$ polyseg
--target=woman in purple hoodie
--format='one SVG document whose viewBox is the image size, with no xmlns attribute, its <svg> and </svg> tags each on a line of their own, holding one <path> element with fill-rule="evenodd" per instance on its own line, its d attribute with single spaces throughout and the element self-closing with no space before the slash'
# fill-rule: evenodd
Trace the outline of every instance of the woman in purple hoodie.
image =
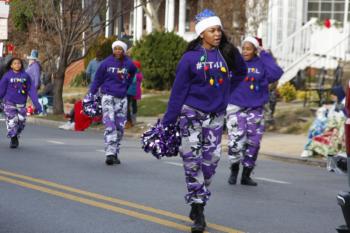
<svg viewBox="0 0 350 233">
<path fill-rule="evenodd" d="M 112 45 L 113 54 L 109 56 L 101 62 L 89 91 L 91 95 L 95 95 L 99 89 L 102 95 L 102 104 L 103 122 L 105 126 L 105 130 L 104 135 L 105 143 L 106 165 L 120 164 L 120 161 L 118 157 L 120 143 L 122 139 L 126 122 L 127 106 L 127 91 L 137 70 L 131 59 L 125 55 L 128 46 L 122 41 L 115 41 Z"/>
<path fill-rule="evenodd" d="M 242 185 L 256 186 L 258 184 L 250 178 L 251 173 L 255 165 L 260 146 L 260 142 L 264 131 L 263 112 L 264 105 L 268 102 L 269 94 L 269 84 L 279 80 L 283 73 L 283 71 L 276 63 L 273 57 L 268 53 L 260 49 L 258 40 L 254 37 L 248 37 L 243 41 L 242 50 L 242 54 L 248 69 L 247 75 L 243 81 L 233 82 L 231 95 L 229 99 L 229 103 L 227 109 L 227 126 L 229 138 L 228 152 L 231 172 L 228 182 L 233 185 L 237 183 L 237 178 L 240 162 L 243 166 L 243 170 L 241 180 Z"/>
<path fill-rule="evenodd" d="M 192 232 L 203 232 L 206 225 L 203 211 L 206 203 L 209 199 L 211 193 L 208 189 L 221 155 L 221 138 L 223 131 L 224 117 L 230 93 L 230 85 L 236 76 L 244 76 L 246 73 L 246 67 L 242 58 L 238 50 L 232 44 L 228 42 L 227 38 L 223 32 L 220 19 L 211 11 L 206 9 L 196 16 L 196 25 L 195 27 L 198 38 L 189 43 L 188 48 L 179 62 L 177 68 L 175 81 L 172 88 L 167 110 L 162 121 L 163 126 L 174 124 L 179 120 L 182 143 L 180 150 L 180 156 L 182 156 L 188 192 L 185 198 L 187 203 L 191 204 L 191 211 L 189 216 L 194 222 L 192 226 Z"/>
<path fill-rule="evenodd" d="M 4 108 L 4 112 L 6 117 L 6 123 L 8 132 L 8 136 L 11 140 L 10 147 L 13 148 L 17 148 L 19 144 L 18 139 L 25 126 L 26 116 L 26 104 L 28 95 L 29 95 L 35 107 L 35 112 L 42 112 L 41 104 L 39 104 L 35 86 L 31 81 L 30 76 L 24 71 L 23 66 L 22 60 L 18 58 L 12 58 L 9 62 L 7 66 L 7 72 L 3 76 L 0 82 L 0 99 L 3 99 Z"/>
</svg>

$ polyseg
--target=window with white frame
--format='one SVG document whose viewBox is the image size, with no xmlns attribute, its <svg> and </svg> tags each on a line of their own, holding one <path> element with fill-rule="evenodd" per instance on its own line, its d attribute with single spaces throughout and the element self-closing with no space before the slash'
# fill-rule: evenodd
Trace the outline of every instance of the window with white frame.
<svg viewBox="0 0 350 233">
<path fill-rule="evenodd" d="M 321 20 L 329 19 L 333 19 L 342 22 L 344 18 L 344 16 L 345 0 L 308 0 L 307 3 L 307 19 L 309 20 L 314 17 L 315 17 Z"/>
</svg>

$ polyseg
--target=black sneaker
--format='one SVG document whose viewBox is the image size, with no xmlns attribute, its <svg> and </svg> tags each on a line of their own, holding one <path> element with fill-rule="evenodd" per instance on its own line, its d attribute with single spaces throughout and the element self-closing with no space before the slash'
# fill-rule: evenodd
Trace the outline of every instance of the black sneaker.
<svg viewBox="0 0 350 233">
<path fill-rule="evenodd" d="M 13 149 L 18 147 L 19 143 L 18 138 L 17 136 L 13 136 L 15 137 L 11 137 L 11 138 L 10 148 L 14 148 Z"/>
<path fill-rule="evenodd" d="M 113 155 L 108 155 L 107 154 L 105 163 L 108 165 L 113 165 L 115 162 L 115 156 Z"/>
<path fill-rule="evenodd" d="M 114 164 L 121 164 L 121 162 L 118 157 L 117 155 L 114 156 L 115 158 Z"/>
</svg>

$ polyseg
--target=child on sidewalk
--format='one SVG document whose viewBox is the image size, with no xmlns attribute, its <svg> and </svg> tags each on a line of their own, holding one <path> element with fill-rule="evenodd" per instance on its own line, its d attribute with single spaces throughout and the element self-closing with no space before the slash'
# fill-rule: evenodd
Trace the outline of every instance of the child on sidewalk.
<svg viewBox="0 0 350 233">
<path fill-rule="evenodd" d="M 23 63 L 21 59 L 17 58 L 12 58 L 9 62 L 7 66 L 7 72 L 3 76 L 0 82 L 0 99 L 3 99 L 5 118 L 6 116 L 6 122 L 8 133 L 7 137 L 11 138 L 10 148 L 17 148 L 19 143 L 18 138 L 23 130 L 25 126 L 26 116 L 26 104 L 28 95 L 29 95 L 35 107 L 35 112 L 39 113 L 42 111 L 40 103 L 39 104 L 35 86 L 32 84 L 31 79 L 28 74 L 24 71 L 23 67 Z"/>
<path fill-rule="evenodd" d="M 129 87 L 127 93 L 128 103 L 127 118 L 127 122 L 125 128 L 129 128 L 135 125 L 136 124 L 137 110 L 137 103 L 141 98 L 141 94 L 142 90 L 141 89 L 141 85 L 143 78 L 143 76 L 141 72 L 141 64 L 139 61 L 135 60 L 134 59 L 133 64 L 137 67 L 137 71 L 134 78 L 133 79 L 132 83 Z"/>
</svg>

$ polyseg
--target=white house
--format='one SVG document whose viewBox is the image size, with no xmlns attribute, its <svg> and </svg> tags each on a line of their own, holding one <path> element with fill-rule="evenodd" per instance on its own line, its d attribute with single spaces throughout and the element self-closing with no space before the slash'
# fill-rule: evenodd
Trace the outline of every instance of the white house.
<svg viewBox="0 0 350 233">
<path fill-rule="evenodd" d="M 339 60 L 349 60 L 349 0 L 270 0 L 269 4 L 267 21 L 262 23 L 258 34 L 262 37 L 266 47 L 270 48 L 281 65 L 284 69 L 285 73 L 281 80 L 281 84 L 293 78 L 298 71 L 308 66 L 318 67 L 333 68 L 337 66 Z"/>
<path fill-rule="evenodd" d="M 149 17 L 145 13 L 142 7 L 141 0 L 126 1 L 120 0 L 117 1 L 113 0 L 107 0 L 107 9 L 106 18 L 111 17 L 114 12 L 118 12 L 118 7 L 117 5 L 118 1 L 122 1 L 122 7 L 126 14 L 123 14 L 123 17 L 119 17 L 111 24 L 106 25 L 105 35 L 106 37 L 110 36 L 118 31 L 118 26 L 122 25 L 123 29 L 121 30 L 133 36 L 133 40 L 136 41 L 140 39 L 144 34 L 152 32 L 152 23 Z M 197 0 L 164 0 L 159 8 L 158 17 L 161 25 L 168 31 L 174 31 L 179 35 L 183 37 L 187 40 L 191 40 L 195 37 L 193 17 L 197 12 Z M 122 20 L 121 24 L 118 22 Z"/>
</svg>

